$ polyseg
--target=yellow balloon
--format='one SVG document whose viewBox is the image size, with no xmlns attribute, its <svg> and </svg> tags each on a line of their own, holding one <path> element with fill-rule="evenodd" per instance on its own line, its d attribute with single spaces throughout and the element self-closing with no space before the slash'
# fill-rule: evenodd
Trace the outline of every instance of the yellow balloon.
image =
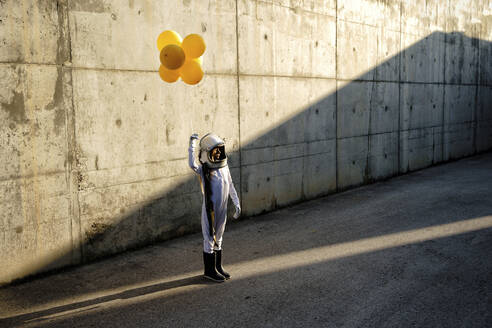
<svg viewBox="0 0 492 328">
<path fill-rule="evenodd" d="M 188 84 L 193 85 L 199 83 L 203 77 L 204 73 L 198 59 L 194 59 L 190 60 L 187 60 L 184 64 L 180 70 L 180 75 L 183 81 Z"/>
<path fill-rule="evenodd" d="M 168 69 L 173 70 L 177 69 L 182 66 L 185 60 L 185 55 L 182 48 L 179 45 L 171 44 L 166 46 L 161 50 L 160 55 L 160 60 L 163 66 L 164 66 Z"/>
<path fill-rule="evenodd" d="M 172 30 L 166 30 L 159 35 L 157 41 L 157 47 L 160 52 L 166 45 L 171 44 L 181 45 L 182 41 L 182 39 L 180 35 L 176 32 Z"/>
<path fill-rule="evenodd" d="M 169 70 L 163 66 L 161 65 L 160 64 L 159 70 L 159 74 L 162 80 L 166 82 L 171 83 L 175 82 L 179 79 L 180 75 L 179 70 Z"/>
<path fill-rule="evenodd" d="M 186 55 L 188 59 L 200 57 L 204 52 L 206 48 L 205 43 L 203 39 L 200 35 L 196 34 L 191 34 L 187 36 L 186 36 L 182 43 L 182 46 Z"/>
</svg>

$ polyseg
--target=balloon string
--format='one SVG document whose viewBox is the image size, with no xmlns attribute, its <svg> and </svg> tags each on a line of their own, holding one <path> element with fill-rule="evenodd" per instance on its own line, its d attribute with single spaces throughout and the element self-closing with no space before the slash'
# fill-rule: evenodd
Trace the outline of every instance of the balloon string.
<svg viewBox="0 0 492 328">
<path fill-rule="evenodd" d="M 193 116 L 191 112 L 191 117 L 189 121 L 190 121 L 191 133 L 191 134 L 195 133 L 194 129 L 193 128 Z"/>
</svg>

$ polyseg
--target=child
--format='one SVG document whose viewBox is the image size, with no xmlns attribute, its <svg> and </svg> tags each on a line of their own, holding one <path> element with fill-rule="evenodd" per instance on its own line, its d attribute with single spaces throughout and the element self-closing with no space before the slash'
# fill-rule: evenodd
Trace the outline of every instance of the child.
<svg viewBox="0 0 492 328">
<path fill-rule="evenodd" d="M 204 277 L 217 282 L 222 282 L 231 277 L 222 267 L 222 242 L 226 221 L 228 196 L 230 196 L 235 206 L 235 211 L 234 218 L 238 218 L 241 211 L 239 199 L 235 190 L 227 163 L 227 159 L 224 141 L 214 134 L 209 133 L 202 137 L 199 144 L 200 149 L 198 155 L 200 163 L 197 163 L 195 155 L 197 149 L 198 135 L 194 134 L 190 137 L 189 158 L 189 166 L 199 175 L 204 199 L 202 207 L 201 221 L 203 238 Z"/>
</svg>

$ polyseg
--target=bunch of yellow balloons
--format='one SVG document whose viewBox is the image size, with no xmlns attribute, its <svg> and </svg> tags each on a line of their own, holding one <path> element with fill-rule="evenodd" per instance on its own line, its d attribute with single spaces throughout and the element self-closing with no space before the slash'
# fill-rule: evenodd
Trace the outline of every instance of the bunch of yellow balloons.
<svg viewBox="0 0 492 328">
<path fill-rule="evenodd" d="M 204 73 L 202 67 L 202 56 L 206 48 L 203 38 L 197 34 L 191 34 L 187 36 L 182 40 L 181 36 L 176 32 L 172 30 L 166 30 L 159 35 L 157 41 L 157 46 L 160 53 L 160 60 L 161 64 L 159 70 L 159 74 L 162 80 L 169 83 L 176 82 L 180 77 L 186 84 L 193 85 L 199 83 L 203 77 Z"/>
</svg>

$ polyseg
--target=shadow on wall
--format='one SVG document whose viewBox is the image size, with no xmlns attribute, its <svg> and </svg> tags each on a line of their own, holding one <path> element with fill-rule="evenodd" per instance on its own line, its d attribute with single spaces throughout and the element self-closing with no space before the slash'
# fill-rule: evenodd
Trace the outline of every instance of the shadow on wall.
<svg viewBox="0 0 492 328">
<path fill-rule="evenodd" d="M 430 166 L 434 164 L 486 151 L 492 147 L 492 111 L 489 105 L 492 101 L 491 68 L 478 65 L 466 67 L 471 52 L 475 63 L 481 62 L 489 66 L 490 43 L 468 37 L 460 33 L 447 33 L 435 32 L 362 75 L 359 80 L 345 82 L 330 80 L 338 91 L 329 94 L 304 108 L 284 122 L 276 122 L 263 134 L 244 141 L 239 154 L 230 154 L 230 164 L 236 186 L 240 191 L 243 209 L 246 215 L 253 215 L 305 200 L 310 199 Z M 200 230 L 201 196 L 197 179 L 190 178 L 153 201 L 124 214 L 122 218 L 106 224 L 95 222 L 82 229 L 80 249 L 64 249 L 50 259 L 45 258 L 14 273 L 12 277 L 21 277 L 72 263 L 86 262 L 104 256 Z M 271 92 L 271 84 L 291 86 L 294 79 L 301 84 L 310 83 L 312 88 L 326 80 L 289 77 L 255 77 L 254 102 L 272 104 L 272 109 L 281 112 L 282 108 L 275 108 L 272 98 L 282 96 Z M 270 113 L 258 113 L 258 120 L 268 121 Z M 243 82 L 253 77 L 240 76 L 239 83 Z M 241 126 L 254 123 L 241 119 Z M 187 141 L 183 146 L 183 154 L 187 154 Z M 473 83 L 468 81 L 471 73 Z M 245 97 L 241 88 L 240 97 Z"/>
</svg>

